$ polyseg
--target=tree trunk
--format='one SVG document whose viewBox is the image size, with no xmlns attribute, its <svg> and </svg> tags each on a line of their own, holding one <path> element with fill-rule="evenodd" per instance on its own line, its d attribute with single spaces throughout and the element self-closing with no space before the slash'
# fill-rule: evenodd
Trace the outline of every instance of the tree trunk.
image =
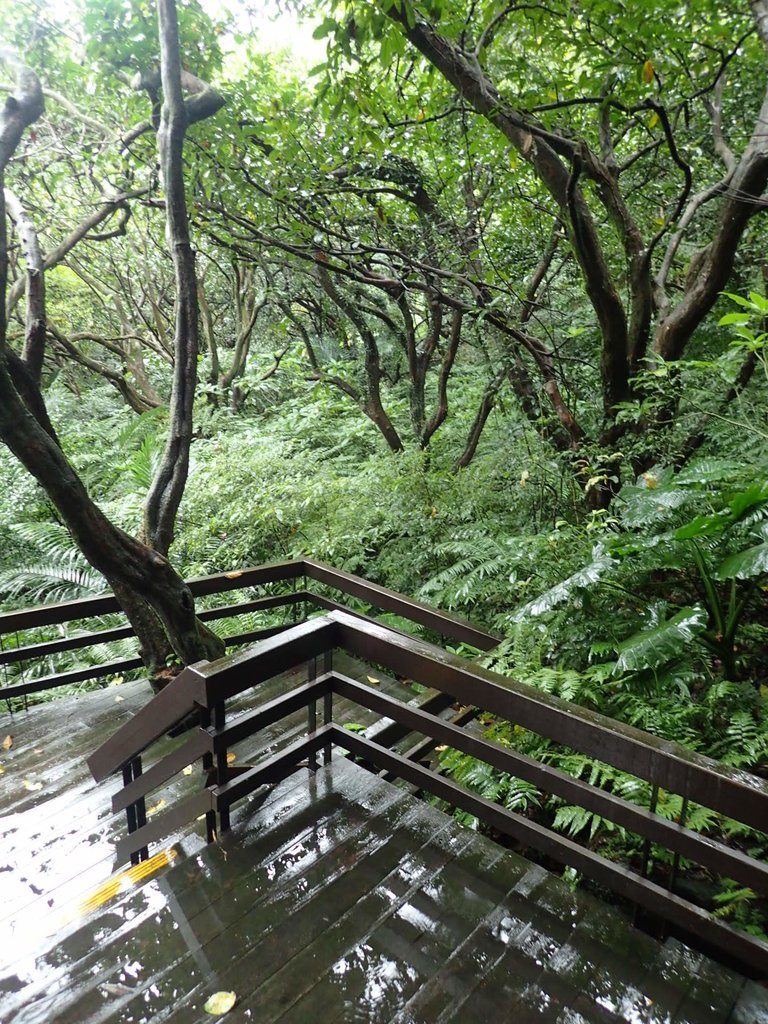
<svg viewBox="0 0 768 1024">
<path fill-rule="evenodd" d="M 7 346 L 6 295 L 8 279 L 8 248 L 4 172 L 27 128 L 41 116 L 44 107 L 38 78 L 28 68 L 16 68 L 18 88 L 0 111 L 0 438 L 42 486 L 86 558 L 112 585 L 136 629 L 150 672 L 158 677 L 166 665 L 166 651 L 156 623 L 161 622 L 171 650 L 183 664 L 220 656 L 224 652 L 223 642 L 196 618 L 192 592 L 164 555 L 168 550 L 155 550 L 112 524 L 94 503 L 61 448 L 46 411 L 39 385 L 46 322 L 43 280 L 27 283 L 27 337 L 22 358 Z M 186 210 L 177 204 L 179 189 L 183 195 L 180 141 L 171 129 L 171 139 L 164 144 L 169 213 L 173 231 L 180 232 L 181 242 L 174 249 L 180 292 L 177 365 L 182 364 L 168 448 L 181 454 L 183 472 L 171 471 L 169 485 L 160 489 L 152 531 L 161 545 L 172 536 L 173 521 L 186 477 L 186 460 L 191 430 L 191 403 L 196 377 L 196 305 L 189 306 L 189 283 L 195 296 L 194 269 L 189 242 L 184 243 Z M 178 74 L 178 47 L 174 8 L 171 0 L 159 0 L 164 63 Z M 33 224 L 22 219 L 17 205 L 15 220 L 24 229 L 21 238 L 29 277 L 42 276 Z M 171 104 L 178 114 L 179 91 L 171 81 L 168 87 L 175 97 Z"/>
</svg>

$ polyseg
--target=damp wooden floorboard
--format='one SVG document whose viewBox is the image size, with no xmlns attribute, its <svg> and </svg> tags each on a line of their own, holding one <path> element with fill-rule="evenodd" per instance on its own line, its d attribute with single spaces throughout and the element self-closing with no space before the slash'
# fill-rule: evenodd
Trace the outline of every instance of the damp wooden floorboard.
<svg viewBox="0 0 768 1024">
<path fill-rule="evenodd" d="M 0 941 L 17 941 L 23 931 L 26 943 L 35 941 L 23 924 L 42 916 L 63 918 L 84 895 L 109 878 L 115 869 L 114 842 L 125 833 L 125 815 L 111 815 L 110 801 L 119 784 L 115 778 L 97 787 L 90 776 L 84 759 L 152 696 L 145 681 L 137 681 L 43 704 L 0 716 L 0 734 L 13 738 L 11 748 L 0 752 Z M 232 748 L 238 764 L 255 763 L 306 733 L 306 712 L 300 712 Z M 255 687 L 230 704 L 230 720 L 257 703 L 271 699 L 307 677 L 306 666 Z M 160 814 L 180 799 L 200 788 L 199 770 L 188 776 L 179 775 L 156 790 L 148 799 L 148 807 Z M 193 822 L 168 836 L 189 854 L 203 843 L 203 824 Z M 336 721 L 367 723 L 374 720 L 374 714 L 337 699 L 333 710 Z M 411 691 L 389 677 L 381 676 L 381 688 L 401 698 L 413 697 Z M 184 736 L 160 742 L 153 759 L 159 758 L 186 740 Z"/>
<path fill-rule="evenodd" d="M 464 1024 L 504 1021 L 530 1024 L 768 1024 L 767 989 L 676 943 L 662 945 L 634 930 L 620 911 L 570 888 L 538 866 L 459 826 L 450 818 L 340 756 L 313 775 L 304 768 L 274 788 L 261 790 L 236 808 L 231 832 L 209 847 L 195 828 L 170 839 L 174 855 L 142 882 L 120 883 L 110 899 L 104 883 L 114 881 L 111 849 L 123 826 L 108 813 L 110 787 L 91 784 L 81 759 L 111 726 L 143 703 L 147 696 L 130 683 L 117 706 L 109 689 L 86 699 L 13 716 L 14 747 L 3 755 L 0 802 L 6 870 L 0 871 L 0 1020 L 5 1024 L 137 1024 L 163 1021 L 185 1024 L 210 1022 L 203 1004 L 214 991 L 233 990 L 238 1002 L 225 1021 L 296 1024 L 337 1021 L 359 1024 Z M 18 793 L 18 783 L 36 770 L 42 789 Z M 290 723 L 287 734 L 296 736 L 307 726 L 303 714 Z M 286 737 L 273 733 L 259 737 L 262 744 L 286 742 Z M 50 730 L 56 721 L 68 723 L 66 739 Z M 270 684 L 258 698 L 276 695 Z M 340 704 L 337 717 L 354 713 Z"/>
</svg>

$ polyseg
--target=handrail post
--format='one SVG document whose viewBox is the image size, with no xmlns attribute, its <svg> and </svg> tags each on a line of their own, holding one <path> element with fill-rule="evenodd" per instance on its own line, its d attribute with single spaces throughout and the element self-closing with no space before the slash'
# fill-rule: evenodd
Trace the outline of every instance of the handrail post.
<svg viewBox="0 0 768 1024">
<path fill-rule="evenodd" d="M 224 749 L 218 752 L 216 758 L 216 778 L 217 786 L 221 786 L 229 780 L 228 760 L 228 751 Z M 224 729 L 226 722 L 226 706 L 224 700 L 215 704 L 213 708 L 213 725 L 216 730 Z M 230 830 L 230 807 L 221 807 L 219 814 L 219 823 L 220 835 Z"/>
<path fill-rule="evenodd" d="M 206 831 L 206 840 L 209 844 L 214 842 L 216 837 L 216 811 L 210 810 L 205 813 Z M 206 788 L 209 786 L 211 774 L 214 773 L 214 758 L 212 753 L 206 752 L 202 758 L 202 768 L 206 778 Z M 206 707 L 200 707 L 200 728 L 205 729 L 209 728 L 211 724 L 211 713 Z"/>
<path fill-rule="evenodd" d="M 331 690 L 323 697 L 323 721 L 326 726 L 332 723 L 333 719 L 333 691 Z M 333 668 L 333 650 L 329 649 L 323 653 L 323 673 L 330 673 Z M 323 764 L 326 765 L 330 763 L 332 758 L 332 743 L 329 737 L 323 748 Z"/>
<path fill-rule="evenodd" d="M 146 809 L 145 800 L 143 796 L 126 807 L 127 830 L 129 834 L 146 825 Z M 139 755 L 124 766 L 122 770 L 123 786 L 125 787 L 142 774 L 142 765 L 141 756 Z M 135 865 L 148 858 L 148 847 L 145 846 L 131 855 L 131 863 Z"/>
</svg>

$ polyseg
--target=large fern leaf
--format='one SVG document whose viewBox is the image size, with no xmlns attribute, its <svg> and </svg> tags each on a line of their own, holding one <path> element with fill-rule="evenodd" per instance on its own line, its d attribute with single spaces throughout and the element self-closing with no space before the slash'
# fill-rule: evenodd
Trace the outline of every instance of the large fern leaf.
<svg viewBox="0 0 768 1024">
<path fill-rule="evenodd" d="M 651 629 L 635 633 L 618 646 L 619 657 L 616 663 L 616 672 L 638 671 L 655 668 L 676 659 L 706 627 L 708 618 L 706 610 L 700 606 L 685 607 L 672 618 Z"/>
</svg>

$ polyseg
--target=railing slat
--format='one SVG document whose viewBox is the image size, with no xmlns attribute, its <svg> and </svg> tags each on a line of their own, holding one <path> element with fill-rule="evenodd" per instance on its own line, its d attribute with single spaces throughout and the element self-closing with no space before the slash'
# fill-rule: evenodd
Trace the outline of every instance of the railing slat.
<svg viewBox="0 0 768 1024">
<path fill-rule="evenodd" d="M 186 668 L 91 755 L 86 761 L 95 780 L 100 781 L 117 771 L 125 764 L 143 752 L 148 746 L 174 726 L 192 711 L 196 703 L 202 705 L 204 700 L 204 687 L 199 668 L 209 663 L 201 662 Z"/>
<path fill-rule="evenodd" d="M 380 664 L 424 684 L 446 691 L 462 703 L 482 708 L 507 721 L 517 724 L 675 793 L 685 795 L 696 802 L 764 831 L 768 822 L 768 782 L 739 769 L 725 766 L 703 755 L 630 726 L 476 666 L 448 652 L 435 653 L 435 648 L 415 639 L 400 636 L 379 625 L 364 623 L 345 612 L 331 612 L 327 617 L 339 623 L 342 644 L 347 651 Z"/>
<path fill-rule="evenodd" d="M 451 746 L 488 763 L 499 770 L 526 780 L 589 811 L 599 814 L 641 836 L 679 853 L 724 876 L 740 882 L 764 894 L 768 894 L 768 866 L 730 847 L 681 826 L 599 788 L 509 749 L 475 736 L 463 729 L 431 714 L 402 702 L 348 677 L 334 672 L 332 678 L 334 692 L 376 712 L 407 725 L 409 729 Z"/>
<path fill-rule="evenodd" d="M 144 826 L 132 832 L 116 843 L 116 858 L 118 865 L 127 861 L 135 854 L 150 844 L 166 838 L 173 832 L 212 809 L 212 795 L 210 790 L 203 789 L 175 805 L 161 815 L 156 816 Z"/>
<path fill-rule="evenodd" d="M 118 812 L 159 786 L 211 749 L 211 738 L 205 730 L 199 730 L 179 747 L 146 770 L 112 797 L 112 812 Z"/>
<path fill-rule="evenodd" d="M 232 745 L 275 723 L 288 715 L 305 707 L 311 702 L 325 696 L 330 690 L 331 674 L 327 673 L 308 683 L 302 684 L 285 694 L 240 715 L 221 729 L 210 731 L 211 743 L 210 749 L 214 754 L 226 750 Z"/>
<path fill-rule="evenodd" d="M 313 733 L 291 744 L 273 756 L 249 769 L 230 781 L 213 790 L 213 805 L 216 810 L 225 809 L 263 784 L 272 783 L 286 777 L 305 757 L 320 750 L 333 733 L 334 726 L 330 724 L 323 726 Z"/>
<path fill-rule="evenodd" d="M 498 644 L 500 638 L 474 626 L 460 617 L 432 607 L 376 584 L 371 583 L 351 574 L 311 559 L 304 559 L 306 576 L 361 599 L 383 610 L 395 613 L 444 635 L 448 638 L 471 644 L 481 650 L 490 650 Z"/>
</svg>

